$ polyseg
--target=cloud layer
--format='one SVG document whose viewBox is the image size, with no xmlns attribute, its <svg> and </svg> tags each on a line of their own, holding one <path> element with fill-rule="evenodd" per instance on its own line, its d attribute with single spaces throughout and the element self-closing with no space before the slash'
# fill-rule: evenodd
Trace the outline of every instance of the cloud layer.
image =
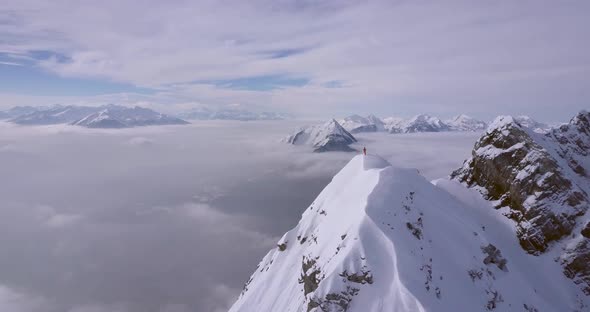
<svg viewBox="0 0 590 312">
<path fill-rule="evenodd" d="M 331 178 L 353 155 L 346 153 L 314 154 L 305 148 L 289 146 L 278 142 L 282 136 L 296 128 L 296 122 L 208 122 L 178 127 L 151 127 L 111 131 L 82 129 L 68 126 L 20 127 L 0 122 L 0 176 L 2 180 L 0 194 L 0 309 L 15 312 L 153 312 L 225 311 L 239 293 L 243 284 L 264 254 L 273 247 L 283 233 L 296 224 L 301 214 Z M 397 164 L 418 167 L 429 179 L 446 175 L 468 156 L 477 135 L 449 133 L 436 135 L 361 135 L 359 144 Z"/>
<path fill-rule="evenodd" d="M 65 96 L 43 97 L 3 92 L 0 99 L 21 103 L 45 101 L 68 102 L 115 102 L 179 108 L 187 105 L 204 104 L 225 105 L 238 103 L 250 107 L 262 107 L 308 115 L 327 115 L 347 112 L 370 112 L 407 115 L 423 111 L 445 115 L 462 112 L 489 118 L 500 113 L 529 113 L 540 119 L 564 118 L 587 105 L 590 87 L 586 78 L 590 70 L 590 44 L 584 40 L 589 23 L 586 14 L 590 8 L 585 0 L 563 3 L 531 1 L 482 3 L 469 1 L 433 2 L 398 1 L 222 1 L 108 1 L 77 3 L 63 0 L 50 1 L 25 0 L 9 2 L 0 12 L 0 51 L 3 62 L 27 65 L 64 77 L 89 78 L 129 84 L 151 90 L 148 94 L 133 91 L 109 95 L 76 97 Z"/>
</svg>

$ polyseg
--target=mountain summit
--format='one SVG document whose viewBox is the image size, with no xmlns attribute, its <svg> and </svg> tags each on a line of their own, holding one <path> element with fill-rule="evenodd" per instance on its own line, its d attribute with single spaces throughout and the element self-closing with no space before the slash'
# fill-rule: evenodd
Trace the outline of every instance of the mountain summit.
<svg viewBox="0 0 590 312">
<path fill-rule="evenodd" d="M 369 155 L 354 157 L 333 179 L 306 210 L 297 226 L 287 233 L 277 242 L 277 246 L 265 256 L 245 285 L 242 293 L 229 312 L 276 311 L 339 312 L 430 311 L 507 311 L 513 308 L 517 311 L 561 311 L 582 310 L 589 304 L 581 292 L 568 280 L 550 258 L 530 256 L 521 249 L 508 224 L 476 193 L 453 181 L 441 180 L 435 185 L 429 182 L 414 169 L 396 169 L 381 157 Z"/>
<path fill-rule="evenodd" d="M 292 135 L 282 140 L 285 142 L 294 145 L 310 145 L 314 148 L 314 152 L 341 151 L 354 151 L 349 145 L 358 141 L 334 119 L 322 124 L 301 129 Z"/>
</svg>

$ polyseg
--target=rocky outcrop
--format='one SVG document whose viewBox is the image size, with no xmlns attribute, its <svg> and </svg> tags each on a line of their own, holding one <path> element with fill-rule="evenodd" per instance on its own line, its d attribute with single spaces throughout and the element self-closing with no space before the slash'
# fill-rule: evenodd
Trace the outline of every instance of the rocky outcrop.
<svg viewBox="0 0 590 312">
<path fill-rule="evenodd" d="M 590 169 L 590 112 L 581 112 L 567 124 L 543 134 L 522 125 L 516 120 L 509 116 L 498 117 L 490 126 L 486 132 L 476 143 L 471 158 L 464 163 L 463 167 L 452 173 L 452 178 L 480 191 L 485 198 L 493 202 L 497 208 L 507 209 L 505 215 L 517 223 L 517 235 L 521 245 L 527 252 L 537 255 L 546 251 L 555 241 L 565 249 L 561 259 L 567 276 L 582 284 L 584 289 L 590 293 L 590 262 L 585 261 L 588 257 L 588 235 L 584 235 L 586 231 L 588 219 L 590 184 L 588 173 Z"/>
</svg>

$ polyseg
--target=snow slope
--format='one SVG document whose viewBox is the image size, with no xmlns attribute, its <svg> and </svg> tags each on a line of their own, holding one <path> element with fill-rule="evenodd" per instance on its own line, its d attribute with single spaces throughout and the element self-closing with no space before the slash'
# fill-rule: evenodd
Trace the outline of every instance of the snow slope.
<svg viewBox="0 0 590 312">
<path fill-rule="evenodd" d="M 245 285 L 242 293 L 229 312 L 356 311 L 360 312 L 429 311 L 580 311 L 588 309 L 588 301 L 574 285 L 566 279 L 551 258 L 528 256 L 520 247 L 513 233 L 514 228 L 475 192 L 453 181 L 441 180 L 434 185 L 425 179 L 414 169 L 397 169 L 378 156 L 359 156 L 353 158 L 333 179 L 303 214 L 297 226 L 282 237 L 275 248 L 265 256 Z"/>
<path fill-rule="evenodd" d="M 301 129 L 292 135 L 284 139 L 283 142 L 295 145 L 309 145 L 313 147 L 315 152 L 338 151 L 353 151 L 353 149 L 348 146 L 357 141 L 350 133 L 339 124 L 336 120 L 332 119 L 326 123 Z"/>
</svg>

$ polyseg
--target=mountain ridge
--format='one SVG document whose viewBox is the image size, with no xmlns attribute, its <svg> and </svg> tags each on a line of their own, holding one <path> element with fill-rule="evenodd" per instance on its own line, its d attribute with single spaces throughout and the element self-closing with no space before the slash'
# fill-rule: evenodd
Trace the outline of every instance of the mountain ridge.
<svg viewBox="0 0 590 312">
<path fill-rule="evenodd" d="M 521 248 L 501 215 L 488 207 L 488 203 L 454 181 L 444 180 L 431 184 L 414 169 L 396 169 L 380 157 L 359 155 L 354 157 L 332 180 L 302 215 L 298 224 L 277 242 L 277 246 L 266 255 L 245 285 L 241 295 L 229 312 L 263 311 L 354 312 L 408 311 L 458 311 L 507 310 L 513 307 L 518 310 L 531 311 L 546 309 L 553 311 L 586 309 L 588 301 L 560 271 L 549 257 L 530 257 Z"/>
<path fill-rule="evenodd" d="M 516 224 L 516 235 L 523 249 L 532 254 L 539 255 L 562 248 L 563 252 L 558 253 L 558 258 L 564 269 L 564 274 L 582 287 L 586 293 L 590 295 L 590 201 L 590 180 L 588 174 L 590 170 L 590 113 L 582 111 L 567 124 L 544 133 L 524 126 L 515 118 L 508 116 L 498 117 L 476 143 L 471 158 L 465 161 L 462 167 L 451 174 L 451 178 L 479 192 L 499 209 L 503 210 L 505 216 Z"/>
<path fill-rule="evenodd" d="M 69 105 L 67 106 L 57 105 L 46 107 L 16 107 L 6 112 L 5 115 L 10 122 L 22 125 L 43 125 L 66 124 L 81 126 L 91 128 L 126 128 L 139 126 L 156 125 L 176 125 L 189 124 L 186 121 L 153 111 L 153 110 L 136 106 L 133 108 L 111 104 L 100 106 L 83 106 Z"/>
</svg>

